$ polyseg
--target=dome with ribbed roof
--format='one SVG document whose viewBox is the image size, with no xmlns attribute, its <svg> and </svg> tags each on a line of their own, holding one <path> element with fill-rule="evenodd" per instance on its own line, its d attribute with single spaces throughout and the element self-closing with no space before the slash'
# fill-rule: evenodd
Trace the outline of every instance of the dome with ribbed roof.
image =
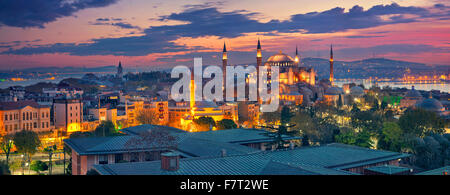
<svg viewBox="0 0 450 195">
<path fill-rule="evenodd" d="M 200 108 L 216 108 L 218 107 L 216 103 L 211 101 L 196 101 L 195 103 L 195 107 Z"/>
<path fill-rule="evenodd" d="M 429 98 L 422 101 L 422 102 L 417 105 L 417 107 L 427 110 L 437 112 L 441 112 L 445 111 L 445 109 L 440 101 L 437 100 L 433 98 Z"/>
<path fill-rule="evenodd" d="M 343 90 L 341 88 L 337 87 L 331 87 L 329 88 L 325 91 L 325 95 L 338 95 L 343 94 Z"/>
<path fill-rule="evenodd" d="M 361 96 L 365 94 L 363 93 L 365 93 L 363 88 L 359 86 L 353 86 L 355 87 L 351 87 L 350 90 L 350 94 L 354 96 Z"/>
<path fill-rule="evenodd" d="M 283 53 L 280 50 L 280 53 L 274 55 L 268 58 L 265 64 L 265 65 L 274 66 L 295 66 L 296 64 L 294 59 L 288 55 Z"/>
</svg>

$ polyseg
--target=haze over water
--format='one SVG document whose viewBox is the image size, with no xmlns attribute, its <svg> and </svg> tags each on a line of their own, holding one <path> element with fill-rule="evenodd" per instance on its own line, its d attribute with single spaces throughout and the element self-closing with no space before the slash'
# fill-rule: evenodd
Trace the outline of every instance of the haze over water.
<svg viewBox="0 0 450 195">
<path fill-rule="evenodd" d="M 376 84 L 381 87 L 381 88 L 385 86 L 389 86 L 392 88 L 404 88 L 411 89 L 413 85 L 416 90 L 423 90 L 427 91 L 436 90 L 440 90 L 441 92 L 445 92 L 450 93 L 450 84 L 448 83 L 415 83 L 395 82 L 396 81 L 388 82 L 376 82 L 368 80 L 362 79 L 356 79 L 358 80 L 346 81 L 340 80 L 336 80 L 335 83 L 337 86 L 342 87 L 342 85 L 348 83 L 362 84 L 366 87 L 364 88 L 369 88 L 374 85 Z"/>
</svg>

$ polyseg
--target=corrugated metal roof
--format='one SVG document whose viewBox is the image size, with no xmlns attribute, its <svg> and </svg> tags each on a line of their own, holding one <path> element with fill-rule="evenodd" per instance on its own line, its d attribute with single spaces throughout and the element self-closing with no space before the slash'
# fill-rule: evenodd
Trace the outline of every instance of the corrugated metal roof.
<svg viewBox="0 0 450 195">
<path fill-rule="evenodd" d="M 268 142 L 273 141 L 273 139 L 264 134 L 268 132 L 264 130 L 254 129 L 230 129 L 228 130 L 224 130 L 210 131 L 190 133 L 192 137 L 211 140 L 230 143 L 237 143 L 241 144 L 254 143 Z M 302 139 L 299 137 L 283 135 L 284 140 Z"/>
<path fill-rule="evenodd" d="M 384 165 L 382 166 L 378 166 L 366 168 L 368 170 L 379 173 L 387 174 L 391 175 L 392 174 L 402 173 L 403 172 L 410 171 L 410 168 L 396 166 L 388 165 Z"/>
<path fill-rule="evenodd" d="M 450 166 L 446 166 L 444 167 L 443 167 L 427 171 L 416 174 L 419 175 L 444 175 L 444 172 L 447 172 L 448 175 L 450 173 L 448 173 L 450 170 Z"/>
<path fill-rule="evenodd" d="M 261 154 L 274 160 L 282 162 L 288 162 L 306 165 L 315 166 L 338 169 L 343 169 L 344 166 L 353 167 L 357 164 L 372 164 L 373 161 L 382 161 L 407 157 L 403 154 L 394 152 L 368 149 L 359 147 L 347 147 L 346 145 L 338 144 L 329 144 L 331 145 L 295 148 L 294 150 L 285 150 L 273 152 L 266 152 Z"/>
<path fill-rule="evenodd" d="M 274 175 L 278 174 L 287 175 L 313 175 L 315 173 L 301 169 L 301 168 L 291 166 L 273 161 L 253 155 L 240 155 L 234 156 L 208 158 L 194 158 L 180 159 L 179 169 L 176 171 L 166 171 L 161 169 L 160 161 L 143 162 L 133 163 L 105 164 L 107 165 L 94 165 L 94 168 L 100 173 L 106 175 Z"/>
<path fill-rule="evenodd" d="M 335 167 L 344 164 L 348 166 L 362 166 L 368 163 L 370 164 L 374 161 L 385 161 L 404 157 L 405 155 L 399 153 L 373 150 L 357 147 L 348 147 L 338 144 L 332 144 L 324 146 L 299 148 L 291 150 L 283 150 L 260 152 L 242 155 L 237 155 L 222 157 L 211 157 L 189 158 L 180 160 L 180 169 L 177 171 L 163 171 L 160 167 L 160 161 L 133 163 L 128 163 L 101 165 L 94 166 L 100 173 L 105 174 L 134 175 L 134 174 L 145 175 L 163 175 L 167 174 L 182 175 L 274 175 L 278 174 L 287 175 L 308 175 L 312 174 L 319 175 L 343 175 L 354 174 Z"/>
<path fill-rule="evenodd" d="M 131 134 L 131 136 L 98 137 L 96 137 L 67 139 L 63 141 L 80 155 L 112 154 L 117 153 L 134 152 L 158 150 L 168 148 L 168 146 L 153 145 L 151 146 L 148 145 L 135 147 L 126 147 L 126 143 L 131 139 L 139 137 Z M 259 150 L 240 145 L 216 141 L 202 139 L 191 137 L 187 134 L 180 134 L 176 136 L 177 140 L 177 148 L 175 149 L 190 157 L 195 156 L 195 157 L 202 156 L 220 156 L 222 150 L 225 150 L 227 154 L 232 155 L 252 153 Z"/>
</svg>

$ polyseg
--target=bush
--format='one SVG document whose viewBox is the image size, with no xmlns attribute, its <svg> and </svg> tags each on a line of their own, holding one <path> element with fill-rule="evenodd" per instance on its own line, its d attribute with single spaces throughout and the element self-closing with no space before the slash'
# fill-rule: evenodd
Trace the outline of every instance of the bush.
<svg viewBox="0 0 450 195">
<path fill-rule="evenodd" d="M 5 162 L 7 161 L 0 161 L 0 175 L 10 175 L 11 173 L 9 169 L 9 165 Z"/>
<path fill-rule="evenodd" d="M 100 175 L 96 170 L 92 169 L 88 170 L 90 171 L 87 171 L 86 175 Z"/>
<path fill-rule="evenodd" d="M 33 161 L 30 166 L 30 169 L 37 172 L 38 173 L 42 172 L 40 171 L 44 171 L 48 170 L 48 166 L 47 163 L 43 162 L 39 160 L 37 161 Z"/>
</svg>

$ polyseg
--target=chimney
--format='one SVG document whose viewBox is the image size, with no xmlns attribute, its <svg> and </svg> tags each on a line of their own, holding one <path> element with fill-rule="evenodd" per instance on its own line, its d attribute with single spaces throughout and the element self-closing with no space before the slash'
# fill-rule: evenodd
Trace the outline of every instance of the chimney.
<svg viewBox="0 0 450 195">
<path fill-rule="evenodd" d="M 293 150 L 295 147 L 294 143 L 292 142 L 290 142 L 289 145 L 291 150 Z"/>
<path fill-rule="evenodd" d="M 221 157 L 226 157 L 226 149 L 222 149 L 221 152 Z"/>
<path fill-rule="evenodd" d="M 177 171 L 179 168 L 179 160 L 180 156 L 179 153 L 175 152 L 171 151 L 173 152 L 169 152 L 163 153 L 161 155 L 161 168 L 162 170 L 171 171 Z"/>
</svg>

